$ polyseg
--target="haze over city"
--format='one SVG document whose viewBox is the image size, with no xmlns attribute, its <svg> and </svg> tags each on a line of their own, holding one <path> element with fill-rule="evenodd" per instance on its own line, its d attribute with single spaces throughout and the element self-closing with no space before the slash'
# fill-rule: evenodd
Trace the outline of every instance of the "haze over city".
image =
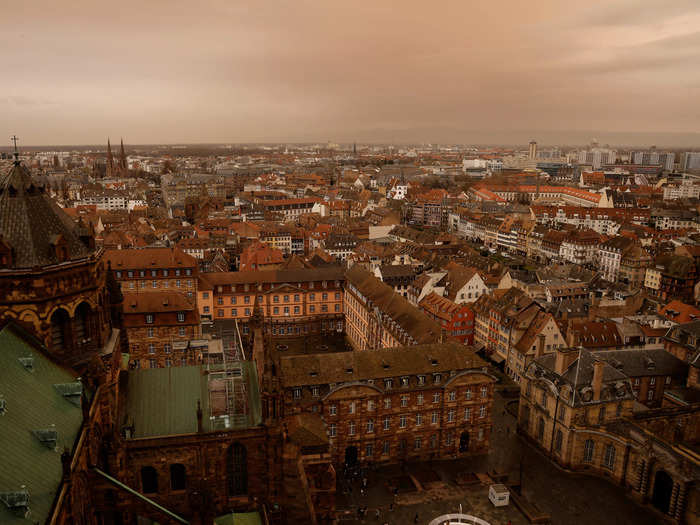
<svg viewBox="0 0 700 525">
<path fill-rule="evenodd" d="M 70 144 L 103 144 L 107 136 L 125 135 L 129 143 L 204 143 L 300 141 L 385 142 L 524 143 L 533 137 L 546 144 L 582 144 L 597 136 L 601 143 L 690 147 L 698 144 L 700 84 L 700 3 L 694 0 L 561 2 L 556 0 L 487 2 L 269 2 L 136 2 L 128 0 L 113 4 L 80 1 L 65 3 L 43 1 L 6 3 L 0 46 L 3 79 L 0 83 L 0 108 L 7 131 L 20 135 L 25 145 Z"/>
</svg>

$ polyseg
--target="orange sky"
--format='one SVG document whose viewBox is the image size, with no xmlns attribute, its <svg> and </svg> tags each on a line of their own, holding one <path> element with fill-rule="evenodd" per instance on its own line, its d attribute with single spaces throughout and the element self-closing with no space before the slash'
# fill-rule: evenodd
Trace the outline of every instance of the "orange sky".
<svg viewBox="0 0 700 525">
<path fill-rule="evenodd" d="M 700 125 L 700 0 L 592 0 L 585 2 L 555 0 L 423 1 L 234 1 L 162 2 L 153 0 L 106 2 L 74 0 L 0 1 L 0 127 L 7 137 L 16 132 L 26 145 L 100 143 L 123 136 L 127 143 L 298 141 L 527 142 L 531 137 L 545 143 L 582 141 L 614 131 L 621 142 L 631 137 L 661 144 L 671 136 L 682 145 L 697 143 Z"/>
</svg>

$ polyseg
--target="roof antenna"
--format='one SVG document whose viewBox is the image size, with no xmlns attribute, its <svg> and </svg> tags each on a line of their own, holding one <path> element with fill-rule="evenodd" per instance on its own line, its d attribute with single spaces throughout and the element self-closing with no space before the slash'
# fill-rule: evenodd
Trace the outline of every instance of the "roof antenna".
<svg viewBox="0 0 700 525">
<path fill-rule="evenodd" d="M 15 158 L 14 163 L 15 165 L 19 165 L 19 154 L 17 146 L 18 136 L 17 138 L 14 134 L 11 138 L 14 144 L 14 156 Z"/>
</svg>

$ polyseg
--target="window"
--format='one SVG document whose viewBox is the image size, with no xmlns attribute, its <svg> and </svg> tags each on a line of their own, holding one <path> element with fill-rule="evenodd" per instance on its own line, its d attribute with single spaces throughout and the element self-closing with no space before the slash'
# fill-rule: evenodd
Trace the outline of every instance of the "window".
<svg viewBox="0 0 700 525">
<path fill-rule="evenodd" d="M 300 307 L 298 306 L 294 306 L 294 314 L 299 314 L 300 312 Z"/>
<path fill-rule="evenodd" d="M 374 400 L 368 400 L 367 403 L 367 411 L 374 411 L 375 407 L 375 403 Z"/>
<path fill-rule="evenodd" d="M 164 351 L 166 354 L 170 354 L 171 352 L 171 345 L 167 343 L 165 343 L 164 346 Z"/>
<path fill-rule="evenodd" d="M 440 401 L 440 394 L 439 392 L 435 392 L 434 394 L 433 392 L 433 403 L 439 403 Z"/>
<path fill-rule="evenodd" d="M 170 465 L 170 476 L 171 490 L 175 491 L 180 490 L 186 490 L 186 467 L 182 464 L 178 463 Z"/>
<path fill-rule="evenodd" d="M 417 393 L 417 404 L 419 405 L 423 405 L 424 401 L 424 397 L 423 393 L 419 393 L 418 395 Z"/>
<path fill-rule="evenodd" d="M 373 455 L 373 446 L 370 442 L 370 444 L 367 444 L 365 448 L 365 456 L 368 457 L 372 457 Z"/>
<path fill-rule="evenodd" d="M 153 324 L 154 320 L 154 318 L 153 314 L 146 314 L 146 323 L 149 324 Z"/>
<path fill-rule="evenodd" d="M 390 417 L 388 416 L 386 416 L 383 421 L 383 430 L 389 430 L 390 428 Z"/>
<path fill-rule="evenodd" d="M 538 423 L 538 432 L 537 436 L 539 441 L 542 442 L 544 441 L 545 428 L 545 424 L 544 419 L 540 416 Z"/>
<path fill-rule="evenodd" d="M 591 463 L 593 459 L 594 449 L 594 441 L 589 439 L 584 442 L 584 448 L 583 461 L 587 463 Z"/>
<path fill-rule="evenodd" d="M 348 435 L 355 435 L 356 427 L 356 423 L 353 421 L 352 420 L 349 424 L 348 429 Z"/>
<path fill-rule="evenodd" d="M 407 376 L 403 376 L 400 380 L 401 387 L 408 387 L 409 385 L 409 379 Z"/>
<path fill-rule="evenodd" d="M 242 495 L 247 493 L 247 450 L 241 443 L 235 443 L 229 447 L 227 454 L 227 476 L 229 495 L 232 496 Z"/>
<path fill-rule="evenodd" d="M 237 308 L 233 308 L 232 310 L 231 308 L 231 316 L 233 317 L 237 317 Z"/>
<path fill-rule="evenodd" d="M 391 398 L 384 398 L 384 409 L 391 409 Z"/>
<path fill-rule="evenodd" d="M 337 433 L 337 427 L 335 423 L 331 423 L 329 426 L 329 436 L 332 437 L 336 437 Z"/>
<path fill-rule="evenodd" d="M 416 450 L 420 450 L 422 446 L 422 440 L 420 437 L 416 437 L 414 441 L 414 449 Z"/>
<path fill-rule="evenodd" d="M 154 334 L 155 332 L 153 327 L 148 327 L 147 330 L 147 336 L 150 338 L 154 337 Z"/>
<path fill-rule="evenodd" d="M 300 296 L 299 294 L 295 294 L 294 297 L 294 302 L 299 302 L 300 300 Z"/>
<path fill-rule="evenodd" d="M 448 421 L 449 423 L 454 422 L 455 416 L 455 411 L 453 410 L 449 410 L 448 415 Z"/>
<path fill-rule="evenodd" d="M 374 420 L 372 419 L 368 419 L 366 429 L 367 427 L 367 433 L 373 433 L 374 431 Z"/>
<path fill-rule="evenodd" d="M 351 403 L 350 401 L 348 408 L 349 414 L 354 414 L 355 412 L 355 403 L 353 400 Z"/>
<path fill-rule="evenodd" d="M 158 476 L 157 472 L 155 468 L 150 466 L 146 466 L 141 468 L 141 481 L 142 489 L 143 493 L 148 494 L 158 493 Z"/>
<path fill-rule="evenodd" d="M 391 379 L 385 379 L 384 381 L 384 385 L 386 390 L 390 390 L 391 389 L 393 384 L 393 380 Z"/>
<path fill-rule="evenodd" d="M 179 288 L 181 287 L 181 282 L 180 280 L 176 280 L 176 287 Z"/>
<path fill-rule="evenodd" d="M 329 415 L 333 416 L 337 415 L 337 405 L 333 404 L 329 406 Z"/>
<path fill-rule="evenodd" d="M 279 303 L 279 297 L 280 296 L 276 295 L 274 296 L 273 297 L 273 302 L 275 303 Z"/>
<path fill-rule="evenodd" d="M 487 407 L 485 405 L 481 405 L 479 411 L 479 418 L 485 418 L 486 416 L 486 411 Z"/>
<path fill-rule="evenodd" d="M 566 407 L 564 405 L 560 405 L 558 413 L 557 418 L 559 421 L 564 421 L 566 411 Z"/>
<path fill-rule="evenodd" d="M 418 378 L 418 385 L 421 386 L 425 385 L 425 379 L 426 379 L 424 375 L 419 375 Z"/>
<path fill-rule="evenodd" d="M 635 378 L 634 380 L 634 384 L 635 386 L 639 386 L 640 382 L 640 379 L 639 378 Z"/>
<path fill-rule="evenodd" d="M 480 441 L 484 439 L 484 429 L 482 428 L 480 428 L 478 432 L 477 439 Z"/>
<path fill-rule="evenodd" d="M 315 313 L 315 305 L 310 305 L 309 308 L 310 313 Z"/>
<path fill-rule="evenodd" d="M 134 272 L 132 271 L 128 271 L 127 274 L 127 276 L 131 278 L 134 277 Z"/>
<path fill-rule="evenodd" d="M 465 421 L 470 421 L 471 419 L 471 407 L 466 407 L 464 413 L 464 417 Z"/>
<path fill-rule="evenodd" d="M 148 346 L 148 353 L 151 354 L 155 354 L 155 345 L 152 343 L 151 342 Z"/>
<path fill-rule="evenodd" d="M 468 402 L 469 399 L 470 401 L 472 397 L 472 393 L 470 388 L 468 388 L 465 393 L 465 398 Z"/>
<path fill-rule="evenodd" d="M 607 468 L 613 471 L 615 462 L 616 450 L 613 445 L 607 445 L 605 449 L 604 460 L 603 464 Z"/>
<path fill-rule="evenodd" d="M 431 424 L 437 424 L 439 420 L 439 416 L 438 412 L 432 412 L 431 417 Z"/>
<path fill-rule="evenodd" d="M 301 389 L 299 388 L 295 388 L 293 391 L 293 398 L 298 400 L 301 396 Z"/>
<path fill-rule="evenodd" d="M 672 380 L 671 376 L 667 376 L 665 379 L 665 384 L 667 385 L 671 384 L 671 378 Z"/>
<path fill-rule="evenodd" d="M 244 296 L 244 304 L 250 304 L 250 296 L 246 296 L 248 295 Z"/>
<path fill-rule="evenodd" d="M 279 307 L 275 306 L 274 308 L 273 306 L 273 314 L 279 314 Z"/>
<path fill-rule="evenodd" d="M 317 386 L 315 386 L 311 388 L 312 392 L 312 396 L 315 397 L 319 397 L 319 387 Z"/>
<path fill-rule="evenodd" d="M 218 309 L 217 312 L 217 316 L 219 317 L 223 317 L 224 315 L 224 310 L 222 309 Z"/>
<path fill-rule="evenodd" d="M 556 453 L 560 453 L 562 447 L 563 435 L 561 430 L 557 430 L 555 437 L 554 446 L 554 450 Z"/>
<path fill-rule="evenodd" d="M 433 380 L 435 384 L 439 384 L 441 381 L 441 374 L 437 373 L 433 375 Z"/>
<path fill-rule="evenodd" d="M 656 383 L 656 377 L 651 377 L 649 383 L 651 385 L 655 385 Z"/>
<path fill-rule="evenodd" d="M 647 393 L 647 399 L 648 401 L 652 401 L 654 398 L 655 393 L 654 390 L 649 389 Z"/>
<path fill-rule="evenodd" d="M 287 303 L 288 303 L 290 299 L 289 300 L 289 295 L 284 295 L 283 298 L 284 302 Z"/>
<path fill-rule="evenodd" d="M 434 449 L 437 445 L 437 436 L 433 434 L 433 435 L 430 436 L 430 448 Z"/>
<path fill-rule="evenodd" d="M 237 304 L 237 300 L 236 296 L 231 296 L 230 300 L 230 304 L 234 305 Z"/>
<path fill-rule="evenodd" d="M 418 413 L 417 415 L 416 413 L 416 426 L 420 426 L 422 425 L 422 421 L 423 417 L 422 414 Z"/>
<path fill-rule="evenodd" d="M 481 398 L 486 398 L 488 394 L 488 389 L 486 386 L 482 386 L 481 389 Z"/>
<path fill-rule="evenodd" d="M 322 300 L 324 301 L 328 300 L 328 294 L 324 292 L 323 294 L 322 292 Z"/>
<path fill-rule="evenodd" d="M 407 395 L 402 395 L 401 398 L 401 407 L 406 407 L 408 406 L 409 396 Z"/>
<path fill-rule="evenodd" d="M 385 441 L 383 444 L 383 454 L 385 455 L 389 455 L 390 451 L 390 443 L 389 441 Z"/>
<path fill-rule="evenodd" d="M 204 313 L 209 313 L 210 311 L 210 307 L 205 305 L 203 309 Z"/>
<path fill-rule="evenodd" d="M 405 415 L 401 415 L 400 418 L 400 422 L 399 427 L 402 428 L 406 428 L 407 423 L 407 419 Z"/>
<path fill-rule="evenodd" d="M 603 423 L 605 420 L 606 411 L 606 407 L 605 406 L 601 406 L 599 412 L 599 416 L 598 421 L 599 423 Z"/>
<path fill-rule="evenodd" d="M 309 300 L 311 301 L 315 301 L 315 295 L 314 293 L 310 293 L 309 296 Z M 313 283 L 311 283 L 311 288 L 313 288 Z"/>
<path fill-rule="evenodd" d="M 178 322 L 184 322 L 185 320 L 185 313 L 183 312 L 178 312 L 177 317 Z"/>
<path fill-rule="evenodd" d="M 450 401 L 455 401 L 456 397 L 456 392 L 454 391 L 450 391 L 448 395 L 449 402 Z"/>
<path fill-rule="evenodd" d="M 249 308 L 245 308 L 244 312 L 245 316 L 250 316 L 251 314 L 251 310 Z"/>
</svg>

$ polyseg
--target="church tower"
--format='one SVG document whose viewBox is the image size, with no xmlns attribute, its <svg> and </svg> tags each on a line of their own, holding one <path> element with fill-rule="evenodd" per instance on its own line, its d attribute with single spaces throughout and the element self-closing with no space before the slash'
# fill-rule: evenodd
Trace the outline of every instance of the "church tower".
<svg viewBox="0 0 700 525">
<path fill-rule="evenodd" d="M 121 139 L 120 151 L 119 158 L 119 167 L 122 175 L 126 174 L 128 166 L 127 160 L 124 148 L 123 139 Z"/>
<path fill-rule="evenodd" d="M 114 172 L 114 164 L 110 141 L 108 137 L 107 149 L 106 170 L 106 177 L 109 178 L 113 176 Z"/>
</svg>

